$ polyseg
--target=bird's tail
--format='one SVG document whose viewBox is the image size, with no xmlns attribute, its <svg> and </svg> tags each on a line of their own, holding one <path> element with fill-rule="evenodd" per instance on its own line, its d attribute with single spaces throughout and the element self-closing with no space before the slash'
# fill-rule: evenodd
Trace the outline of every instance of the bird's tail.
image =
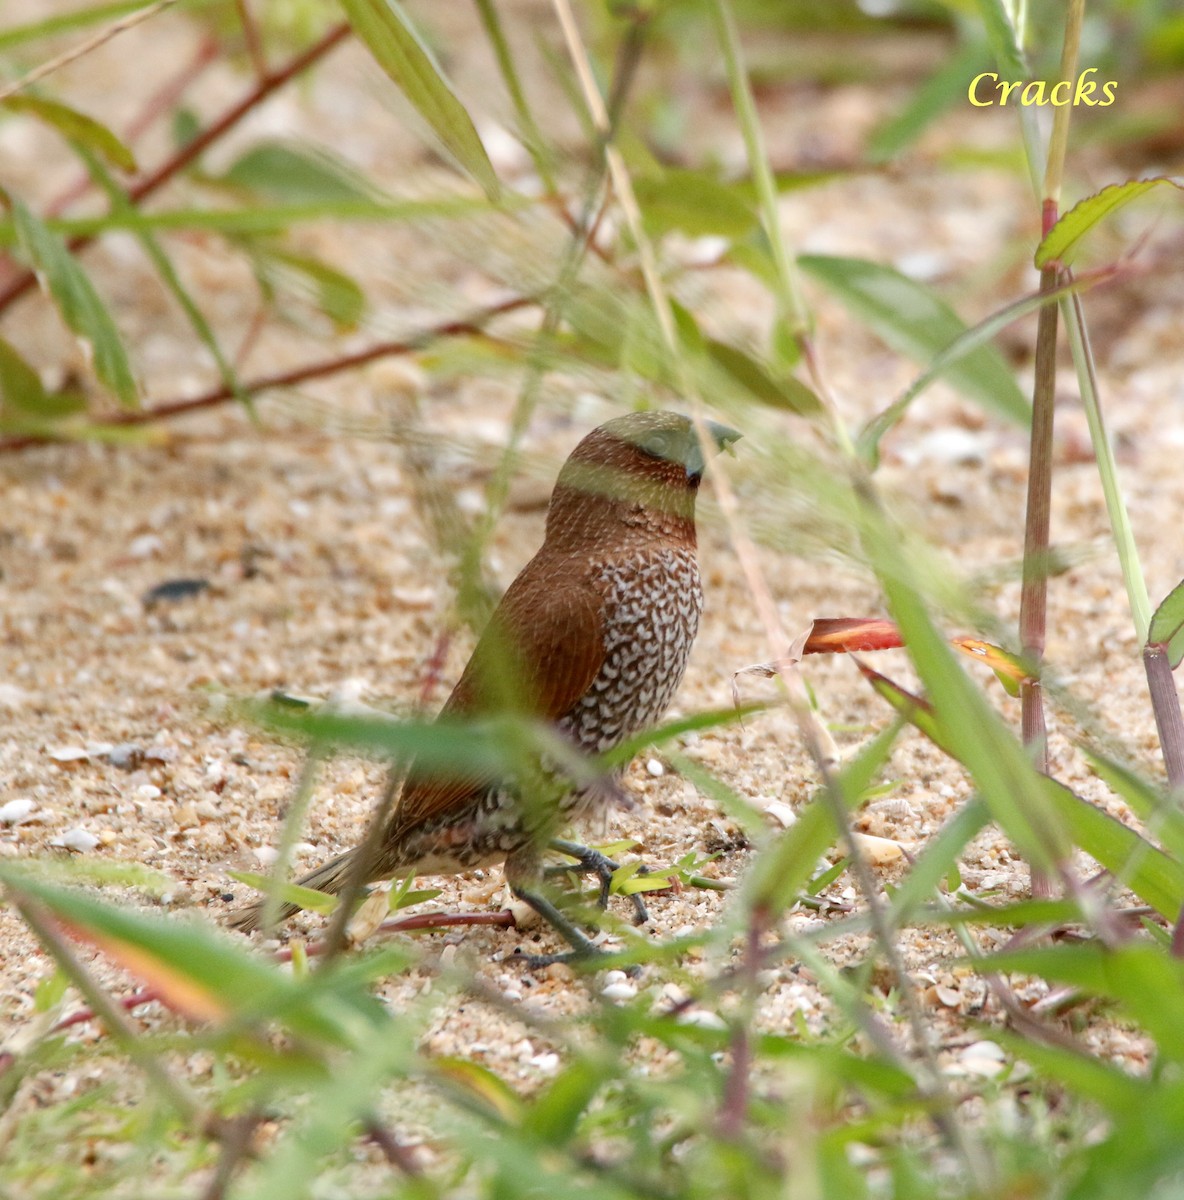
<svg viewBox="0 0 1184 1200">
<path fill-rule="evenodd" d="M 299 886 L 306 887 L 334 895 L 339 894 L 345 886 L 355 863 L 357 852 L 355 848 L 336 856 L 297 881 Z M 259 928 L 265 902 L 260 901 L 243 908 L 231 916 L 228 921 L 228 926 L 247 934 Z M 300 910 L 298 905 L 286 903 L 279 908 L 278 921 L 285 921 Z"/>
</svg>

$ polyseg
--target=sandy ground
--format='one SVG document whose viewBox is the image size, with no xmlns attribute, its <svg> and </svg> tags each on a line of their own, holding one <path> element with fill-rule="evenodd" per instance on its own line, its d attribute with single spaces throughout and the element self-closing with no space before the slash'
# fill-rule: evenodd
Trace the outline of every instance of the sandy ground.
<svg viewBox="0 0 1184 1200">
<path fill-rule="evenodd" d="M 519 378 L 445 363 L 449 370 L 374 368 L 259 406 L 256 424 L 232 407 L 175 422 L 138 446 L 50 446 L 0 461 L 0 811 L 22 816 L 0 827 L 4 857 L 78 855 L 84 862 L 140 862 L 171 880 L 160 897 L 116 888 L 126 901 L 219 920 L 246 893 L 226 872 L 266 866 L 301 766 L 300 752 L 219 713 L 216 698 L 277 689 L 316 696 L 347 692 L 400 713 L 414 708 L 452 614 L 451 566 L 424 518 L 422 464 L 465 514 L 476 512 L 506 435 Z M 1024 184 L 995 170 L 942 168 L 942 149 L 964 142 L 989 151 L 1013 137 L 1006 115 L 963 112 L 927 139 L 911 171 L 847 176 L 785 197 L 785 233 L 801 251 L 866 255 L 962 285 L 952 298 L 971 321 L 1033 284 L 1010 248 L 1035 222 Z M 880 477 L 887 493 L 1005 627 L 1015 628 L 1025 480 L 1025 438 L 937 387 L 890 445 Z M 1049 657 L 1060 677 L 1149 771 L 1159 771 L 1151 713 L 1082 418 L 1068 376 L 1059 410 L 1054 535 L 1074 564 L 1051 585 Z M 1184 398 L 1172 278 L 1127 284 L 1137 301 L 1104 311 L 1102 384 L 1151 593 L 1158 598 L 1183 575 Z M 783 446 L 821 455 L 817 436 L 790 415 L 720 413 L 747 434 L 735 460 L 724 465 L 788 637 L 816 616 L 882 614 L 876 585 L 851 552 L 851 539 L 787 471 Z M 523 254 L 524 228 L 509 221 L 472 227 L 312 229 L 296 238 L 359 277 L 376 301 L 367 326 L 350 345 L 469 310 L 547 266 L 548 233 Z M 517 1002 L 558 1014 L 586 1004 L 585 987 L 558 971 L 529 974 L 505 957 L 554 944 L 548 931 L 475 929 L 432 936 L 424 966 L 384 987 L 395 1004 L 427 987 L 437 953 L 470 958 L 512 1011 L 468 1009 L 469 1019 L 440 1020 L 427 1041 L 431 1051 L 474 1055 L 524 1086 L 543 1079 L 555 1064 L 511 1013 Z M 276 98 L 237 139 L 300 130 L 396 187 L 429 194 L 447 178 L 425 158 L 390 91 L 357 47 L 345 47 L 307 87 Z M 537 546 L 550 479 L 580 435 L 621 406 L 593 374 L 550 376 L 524 442 L 525 460 L 491 544 L 490 573 L 504 586 Z M 707 498 L 700 519 L 707 610 L 677 711 L 728 705 L 733 671 L 774 656 L 716 503 Z M 114 239 L 86 259 L 116 310 L 153 403 L 196 392 L 212 374 L 130 240 Z M 752 854 L 716 805 L 657 759 L 636 763 L 627 778 L 639 810 L 612 817 L 607 836 L 636 838 L 647 862 L 719 852 L 709 872 L 736 879 Z M 816 781 L 789 714 L 778 710 L 692 740 L 686 752 L 746 798 L 802 806 Z M 841 161 L 898 91 L 852 87 L 825 92 L 788 88 L 763 97 L 775 160 L 794 163 Z M 969 793 L 963 774 L 915 735 L 892 755 L 892 791 L 859 814 L 860 828 L 919 848 Z M 822 359 L 846 420 L 854 424 L 884 405 L 914 373 L 812 288 Z M 948 1059 L 979 1036 L 963 1018 L 995 1015 L 980 981 L 958 968 L 954 938 L 924 929 L 905 933 L 901 947 L 934 1013 L 933 1031 Z M 299 856 L 310 866 L 355 841 L 380 786 L 381 768 L 343 757 L 324 766 Z M 217 239 L 189 237 L 172 246 L 233 350 L 256 309 L 248 274 Z M 817 661 L 806 673 L 843 752 L 855 750 L 888 720 L 885 709 L 844 661 Z M 698 272 L 684 294 L 720 333 L 760 337 L 769 316 L 766 297 L 735 272 Z M 0 984 L 4 1024 L 23 1025 L 49 963 L 15 915 L 0 912 Z M 266 324 L 242 367 L 248 377 L 341 349 L 324 322 L 294 308 L 292 322 Z M 154 85 L 153 71 L 112 95 L 119 57 L 100 52 L 69 73 L 71 94 L 117 126 L 137 110 Z M 0 128 L 5 184 L 35 198 L 55 195 L 73 173 L 47 144 L 34 180 L 24 134 L 12 122 Z M 1022 895 L 1027 871 L 1002 836 L 987 830 L 960 864 L 971 891 Z M 796 1012 L 820 1029 L 830 1016 L 811 975 L 790 965 L 769 975 L 763 1018 L 779 1028 Z M 687 121 L 727 164 L 743 153 L 718 89 L 686 86 Z M 35 300 L 15 313 L 4 333 L 47 370 L 74 353 Z M 717 893 L 692 891 L 651 900 L 654 938 L 716 921 L 725 902 Z M 500 872 L 432 882 L 445 909 L 501 906 Z M 1056 772 L 1082 794 L 1124 813 L 1069 748 L 1063 720 L 1052 714 Z M 179 17 L 128 35 L 123 48 L 188 53 L 194 32 Z M 1125 1030 L 1094 1017 L 1083 1035 L 1102 1051 L 1138 1065 L 1144 1047 Z M 389 432 L 412 393 L 429 451 L 415 456 Z M 490 69 L 481 53 L 459 49 L 449 64 L 467 95 L 478 95 Z M 179 577 L 209 581 L 195 598 L 146 607 L 148 589 Z M 205 76 L 194 102 L 217 107 L 243 86 L 230 72 Z M 429 710 L 459 673 L 470 641 L 454 638 Z M 867 943 L 849 935 L 827 949 L 835 963 L 856 962 Z M 1027 379 L 1034 321 L 1007 343 Z M 984 673 L 982 681 L 1012 722 L 1019 710 Z M 876 663 L 907 683 L 904 657 L 891 652 Z M 827 893 L 846 904 L 860 901 L 847 876 Z M 805 911 L 788 918 L 800 930 L 830 918 Z"/>
</svg>

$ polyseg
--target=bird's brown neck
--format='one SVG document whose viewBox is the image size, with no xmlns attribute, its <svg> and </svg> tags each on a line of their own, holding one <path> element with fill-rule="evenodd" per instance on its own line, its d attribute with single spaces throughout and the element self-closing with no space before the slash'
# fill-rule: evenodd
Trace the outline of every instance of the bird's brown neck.
<svg viewBox="0 0 1184 1200">
<path fill-rule="evenodd" d="M 589 493 L 581 488 L 559 484 L 553 494 L 547 516 L 545 542 L 547 548 L 557 551 L 574 551 L 591 544 L 603 548 L 608 545 L 627 546 L 635 542 L 648 545 L 661 544 L 694 549 L 696 544 L 694 513 L 695 492 L 691 488 L 673 498 L 667 488 L 647 495 L 650 489 L 638 488 L 635 493 L 623 497 Z"/>
</svg>

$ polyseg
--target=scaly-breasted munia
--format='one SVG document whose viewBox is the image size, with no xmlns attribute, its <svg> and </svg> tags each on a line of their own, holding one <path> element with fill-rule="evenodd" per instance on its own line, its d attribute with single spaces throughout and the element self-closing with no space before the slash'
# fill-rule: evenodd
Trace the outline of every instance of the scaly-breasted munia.
<svg viewBox="0 0 1184 1200">
<path fill-rule="evenodd" d="M 543 545 L 504 593 L 440 717 L 473 719 L 512 707 L 519 713 L 549 722 L 582 754 L 600 755 L 657 721 L 669 705 L 682 678 L 697 631 L 703 600 L 696 554 L 695 501 L 705 464 L 700 438 L 691 420 L 671 412 L 644 412 L 613 419 L 587 434 L 564 463 L 549 503 Z M 591 943 L 532 888 L 539 880 L 542 851 L 562 826 L 603 804 L 613 789 L 595 785 L 553 790 L 544 804 L 532 803 L 510 779 L 417 777 L 412 763 L 377 850 L 361 876 L 366 883 L 408 874 L 456 873 L 504 860 L 506 877 L 514 891 L 552 922 L 581 955 L 592 951 Z M 356 849 L 337 856 L 301 880 L 302 885 L 337 894 L 355 869 Z M 735 430 L 707 421 L 704 429 L 720 450 L 740 437 Z M 243 931 L 257 927 L 262 906 L 254 905 L 231 919 Z"/>
</svg>

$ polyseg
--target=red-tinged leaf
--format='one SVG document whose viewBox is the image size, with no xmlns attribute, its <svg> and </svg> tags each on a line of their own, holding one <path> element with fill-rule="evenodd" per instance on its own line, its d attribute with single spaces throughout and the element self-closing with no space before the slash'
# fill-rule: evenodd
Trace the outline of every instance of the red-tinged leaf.
<svg viewBox="0 0 1184 1200">
<path fill-rule="evenodd" d="M 899 630 L 893 622 L 880 618 L 816 618 L 802 650 L 803 654 L 844 653 L 899 648 L 904 645 Z"/>
<path fill-rule="evenodd" d="M 1153 615 L 1150 623 L 1148 639 L 1149 644 L 1164 645 L 1173 671 L 1184 657 L 1184 581 L 1181 581 L 1166 597 Z"/>
<path fill-rule="evenodd" d="M 1166 186 L 1178 190 L 1184 190 L 1180 181 L 1162 176 L 1157 178 L 1135 180 L 1110 185 L 1080 201 L 1057 221 L 1038 246 L 1035 257 L 1036 268 L 1042 269 L 1054 263 L 1068 263 L 1072 260 L 1082 239 L 1106 216 L 1152 190 Z"/>
<path fill-rule="evenodd" d="M 884 698 L 899 715 L 922 732 L 947 753 L 952 753 L 943 742 L 932 705 L 924 699 L 915 695 L 860 660 L 853 659 L 860 671 L 876 692 Z"/>
<path fill-rule="evenodd" d="M 1019 695 L 1021 685 L 1030 675 L 1022 661 L 1016 656 L 991 643 L 971 638 L 956 638 L 951 640 L 953 646 L 965 654 L 984 663 L 994 672 L 1008 694 L 1014 697 Z"/>
<path fill-rule="evenodd" d="M 143 946 L 69 922 L 61 922 L 63 928 L 75 939 L 92 944 L 155 992 L 162 1003 L 172 1010 L 192 1020 L 203 1021 L 216 1021 L 228 1016 L 231 1011 L 220 989 L 207 986 Z"/>
<path fill-rule="evenodd" d="M 431 1066 L 435 1074 L 463 1091 L 468 1098 L 477 1100 L 501 1119 L 508 1122 L 517 1122 L 522 1115 L 523 1107 L 521 1099 L 500 1077 L 490 1070 L 474 1062 L 461 1058 L 441 1057 L 433 1060 Z"/>
</svg>

